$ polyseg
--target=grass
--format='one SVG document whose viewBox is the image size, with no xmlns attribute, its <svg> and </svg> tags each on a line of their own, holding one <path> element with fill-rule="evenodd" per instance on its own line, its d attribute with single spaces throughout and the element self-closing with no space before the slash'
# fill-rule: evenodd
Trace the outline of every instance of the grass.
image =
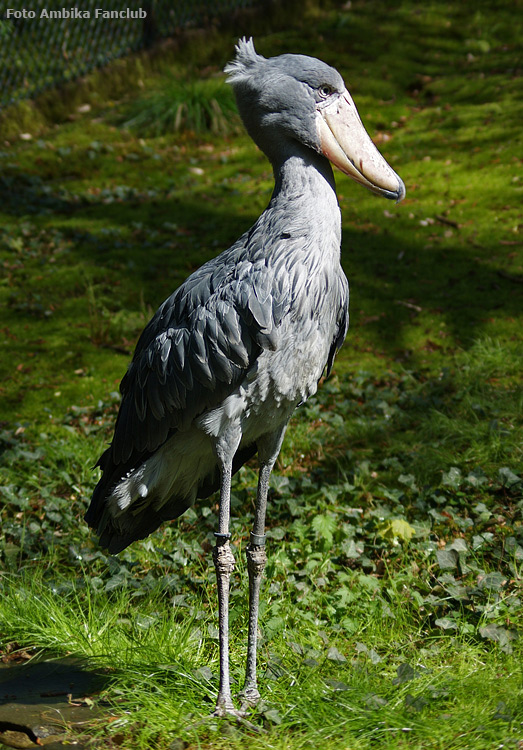
<svg viewBox="0 0 523 750">
<path fill-rule="evenodd" d="M 240 130 L 239 120 L 232 91 L 221 78 L 185 81 L 174 79 L 166 84 L 164 80 L 161 88 L 157 91 L 150 92 L 142 99 L 133 100 L 123 124 L 137 134 L 145 137 L 167 135 L 181 131 L 189 131 L 199 134 L 206 132 L 223 135 L 227 135 Z"/>
<path fill-rule="evenodd" d="M 255 36 L 258 50 L 267 56 L 293 50 L 327 59 L 343 72 L 368 129 L 407 185 L 407 199 L 398 207 L 378 200 L 342 176 L 336 175 L 344 225 L 343 261 L 351 283 L 351 329 L 334 371 L 313 399 L 295 413 L 272 483 L 259 662 L 264 702 L 252 717 L 268 734 L 260 737 L 232 726 L 209 723 L 187 728 L 211 710 L 217 689 L 218 655 L 214 574 L 209 560 L 217 514 L 214 498 L 115 558 L 104 555 L 81 520 L 96 478 L 91 468 L 109 438 L 118 406 L 117 388 L 141 329 L 157 306 L 196 266 L 229 245 L 263 210 L 272 189 L 270 167 L 245 135 L 196 132 L 198 123 L 176 132 L 135 130 L 122 127 L 136 108 L 182 79 L 201 104 L 201 93 L 232 53 L 233 39 L 214 37 L 211 68 L 204 44 L 187 69 L 141 70 L 144 85 L 125 92 L 120 79 L 119 101 L 93 99 L 88 114 L 61 98 L 59 123 L 54 128 L 36 118 L 31 140 L 11 139 L 0 152 L 0 250 L 4 271 L 0 291 L 5 355 L 2 358 L 0 641 L 5 655 L 19 647 L 52 655 L 77 654 L 105 675 L 105 688 L 91 699 L 112 715 L 110 722 L 93 719 L 84 736 L 93 747 L 518 748 L 523 740 L 521 581 L 521 103 L 517 53 L 520 32 L 510 4 L 353 2 L 349 9 L 311 7 L 293 29 Z M 246 571 L 242 549 L 252 520 L 255 466 L 241 470 L 232 498 L 238 569 L 232 588 L 232 673 L 239 686 L 246 650 Z"/>
</svg>

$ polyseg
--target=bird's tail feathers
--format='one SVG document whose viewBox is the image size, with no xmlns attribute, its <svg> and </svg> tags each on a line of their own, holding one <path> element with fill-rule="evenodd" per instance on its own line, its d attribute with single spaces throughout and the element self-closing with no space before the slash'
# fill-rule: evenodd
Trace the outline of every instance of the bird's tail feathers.
<svg viewBox="0 0 523 750">
<path fill-rule="evenodd" d="M 99 542 L 101 547 L 107 549 L 110 554 L 116 554 L 124 549 L 133 542 L 147 537 L 166 521 L 176 518 L 184 513 L 192 503 L 182 498 L 172 498 L 169 503 L 157 510 L 150 505 L 143 506 L 139 512 L 124 514 L 116 518 L 111 515 L 106 505 L 98 526 Z"/>
<path fill-rule="evenodd" d="M 137 540 L 146 538 L 162 524 L 166 521 L 174 519 L 181 515 L 194 503 L 196 492 L 190 497 L 184 497 L 174 494 L 165 502 L 154 502 L 154 497 L 145 497 L 139 492 L 133 492 L 132 497 L 126 497 L 129 491 L 123 492 L 122 487 L 126 480 L 122 480 L 111 492 L 108 496 L 104 497 L 97 486 L 94 493 L 92 503 L 85 520 L 97 531 L 101 547 L 107 549 L 110 554 L 116 554 Z"/>
</svg>

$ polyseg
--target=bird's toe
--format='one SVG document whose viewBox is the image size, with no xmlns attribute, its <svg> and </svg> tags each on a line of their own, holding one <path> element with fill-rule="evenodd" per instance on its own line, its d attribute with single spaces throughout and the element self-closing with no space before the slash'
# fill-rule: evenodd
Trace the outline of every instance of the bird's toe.
<svg viewBox="0 0 523 750">
<path fill-rule="evenodd" d="M 211 717 L 226 719 L 234 719 L 237 723 L 253 732 L 260 733 L 265 733 L 263 727 L 254 724 L 246 718 L 247 708 L 252 704 L 246 704 L 244 703 L 240 709 L 230 708 L 225 708 L 222 706 L 217 706 Z"/>
<path fill-rule="evenodd" d="M 255 707 L 260 700 L 260 694 L 257 687 L 245 687 L 238 696 L 241 702 L 241 711 L 245 714 L 249 708 Z"/>
</svg>

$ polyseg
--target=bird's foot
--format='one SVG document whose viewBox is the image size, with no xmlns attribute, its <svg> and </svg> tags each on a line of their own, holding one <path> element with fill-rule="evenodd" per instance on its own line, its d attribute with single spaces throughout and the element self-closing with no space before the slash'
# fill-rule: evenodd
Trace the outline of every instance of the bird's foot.
<svg viewBox="0 0 523 750">
<path fill-rule="evenodd" d="M 245 712 L 241 709 L 237 709 L 233 707 L 229 707 L 217 706 L 215 710 L 211 715 L 212 717 L 225 719 L 231 717 L 238 719 L 243 719 L 245 716 Z"/>
<path fill-rule="evenodd" d="M 236 709 L 233 704 L 231 699 L 222 700 L 218 698 L 217 704 L 212 716 L 216 718 L 227 719 L 232 718 L 239 724 L 249 729 L 258 733 L 266 732 L 263 728 L 254 724 L 245 718 L 247 713 L 247 709 L 256 704 L 259 698 L 259 694 L 256 689 L 257 697 L 252 703 L 254 696 L 250 690 L 249 697 L 245 696 L 246 690 L 241 693 L 242 703 L 240 709 Z"/>
<path fill-rule="evenodd" d="M 265 733 L 266 730 L 245 718 L 246 714 L 246 708 L 245 704 L 242 704 L 241 708 L 237 709 L 231 706 L 224 707 L 223 705 L 217 706 L 211 717 L 222 719 L 234 720 L 238 724 L 256 733 Z"/>
<path fill-rule="evenodd" d="M 192 730 L 197 727 L 202 725 L 215 718 L 232 721 L 256 733 L 265 733 L 266 730 L 262 727 L 254 724 L 246 718 L 247 709 L 255 705 L 260 697 L 258 691 L 256 690 L 257 697 L 255 698 L 251 689 L 249 692 L 249 697 L 247 698 L 244 690 L 241 694 L 242 704 L 239 710 L 235 708 L 230 697 L 219 696 L 215 710 L 208 716 L 186 727 L 186 730 Z"/>
<path fill-rule="evenodd" d="M 260 734 L 266 733 L 266 730 L 262 727 L 253 723 L 245 718 L 245 711 L 242 709 L 217 709 L 206 717 L 185 727 L 185 731 L 192 731 L 197 728 L 216 718 L 224 720 L 233 721 L 251 731 Z"/>
<path fill-rule="evenodd" d="M 241 711 L 244 715 L 246 713 L 248 708 L 255 707 L 259 702 L 261 697 L 259 691 L 255 685 L 246 687 L 239 693 L 238 697 L 241 701 Z"/>
<path fill-rule="evenodd" d="M 239 712 L 234 706 L 231 695 L 230 690 L 224 691 L 222 694 L 221 688 L 218 696 L 215 710 L 212 715 L 217 718 L 227 718 L 227 716 L 237 716 Z"/>
</svg>

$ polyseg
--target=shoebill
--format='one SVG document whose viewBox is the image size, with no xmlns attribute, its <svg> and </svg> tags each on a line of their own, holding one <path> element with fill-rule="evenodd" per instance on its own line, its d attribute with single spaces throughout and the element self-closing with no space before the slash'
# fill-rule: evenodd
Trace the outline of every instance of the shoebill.
<svg viewBox="0 0 523 750">
<path fill-rule="evenodd" d="M 331 164 L 379 196 L 399 202 L 405 195 L 404 183 L 382 157 L 367 134 L 340 73 L 316 58 L 290 53 L 268 59 L 256 53 L 252 39 L 238 41 L 235 58 L 225 69 L 247 132 L 272 163 L 275 185 L 269 204 L 254 224 L 228 249 L 204 264 L 165 300 L 139 338 L 134 355 L 121 384 L 122 399 L 112 442 L 98 461 L 102 473 L 85 518 L 110 553 L 118 553 L 136 540 L 145 538 L 164 522 L 174 519 L 212 493 L 219 491 L 219 517 L 213 556 L 217 576 L 220 652 L 220 681 L 215 715 L 241 714 L 259 699 L 256 671 L 257 620 L 261 577 L 266 561 L 265 522 L 270 475 L 278 455 L 289 419 L 297 406 L 316 392 L 319 379 L 329 372 L 348 329 L 348 283 L 340 263 L 341 219 Z M 229 581 L 236 562 L 230 542 L 230 496 L 232 475 L 257 453 L 259 473 L 253 525 L 246 550 L 250 593 L 247 662 L 241 709 L 235 709 L 231 693 L 228 652 Z"/>
</svg>

